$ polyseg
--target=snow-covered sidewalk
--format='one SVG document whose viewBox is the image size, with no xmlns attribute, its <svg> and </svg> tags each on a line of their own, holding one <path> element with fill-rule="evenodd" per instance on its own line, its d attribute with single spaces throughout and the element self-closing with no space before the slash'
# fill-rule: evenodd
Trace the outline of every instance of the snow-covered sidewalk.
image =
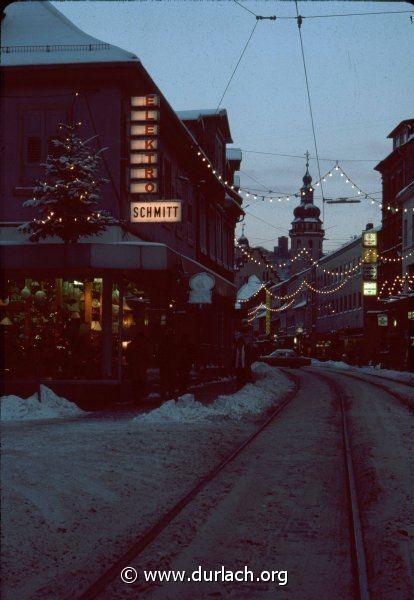
<svg viewBox="0 0 414 600">
<path fill-rule="evenodd" d="M 341 361 L 320 361 L 316 359 L 312 359 L 312 366 L 325 368 L 347 370 L 372 375 L 386 379 L 397 380 L 403 382 L 414 384 L 414 373 L 408 372 L 384 369 L 380 369 L 373 366 L 358 367 Z"/>
<path fill-rule="evenodd" d="M 257 419 L 272 406 L 276 406 L 292 386 L 291 381 L 275 368 L 257 364 L 254 368 L 258 381 L 227 397 L 223 396 L 207 407 L 186 396 L 177 402 L 168 403 L 136 419 L 76 419 L 9 421 L 2 425 L 3 456 L 2 461 L 2 569 L 3 573 L 2 596 L 5 600 L 42 598 L 43 600 L 77 596 L 93 579 L 141 533 L 159 518 L 193 485 L 214 466 L 228 455 L 255 428 Z"/>
</svg>

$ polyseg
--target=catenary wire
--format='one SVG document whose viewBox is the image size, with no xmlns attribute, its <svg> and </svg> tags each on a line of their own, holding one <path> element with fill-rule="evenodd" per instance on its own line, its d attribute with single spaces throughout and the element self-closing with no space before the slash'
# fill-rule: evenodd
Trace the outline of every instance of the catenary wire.
<svg viewBox="0 0 414 600">
<path fill-rule="evenodd" d="M 298 9 L 297 0 L 295 0 L 295 4 L 297 16 L 297 22 L 300 41 L 301 50 L 303 62 L 306 86 L 311 119 L 312 127 L 315 149 L 315 153 L 317 161 L 318 171 L 321 190 L 322 198 L 322 219 L 324 222 L 324 206 L 325 204 L 320 167 L 317 145 L 312 108 L 310 94 L 307 72 L 304 50 L 302 37 L 301 33 L 301 29 L 302 19 L 299 14 Z"/>
<path fill-rule="evenodd" d="M 216 111 L 217 113 L 224 97 L 233 78 L 240 63 L 253 35 L 258 23 L 257 19 L 248 39 L 244 47 L 231 76 L 219 101 Z"/>
</svg>

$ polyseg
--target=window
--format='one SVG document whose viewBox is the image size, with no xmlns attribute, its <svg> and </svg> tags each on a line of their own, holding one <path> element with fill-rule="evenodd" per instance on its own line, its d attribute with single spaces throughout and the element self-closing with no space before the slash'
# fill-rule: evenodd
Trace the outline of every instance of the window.
<svg viewBox="0 0 414 600">
<path fill-rule="evenodd" d="M 57 109 L 50 110 L 41 108 L 43 109 L 23 111 L 20 118 L 21 128 L 20 136 L 21 142 L 19 155 L 20 157 L 20 170 L 21 176 L 20 183 L 28 183 L 32 184 L 34 179 L 40 178 L 45 169 L 40 164 L 45 162 L 48 155 L 53 153 L 53 148 L 51 143 L 51 139 L 59 134 L 58 127 L 59 123 L 66 122 L 66 111 Z"/>
<path fill-rule="evenodd" d="M 206 254 L 207 250 L 207 222 L 205 198 L 201 195 L 199 201 L 200 223 L 200 229 L 199 233 L 200 243 L 200 251 Z"/>
<path fill-rule="evenodd" d="M 218 262 L 222 262 L 222 220 L 221 216 L 217 211 L 216 216 L 216 257 Z"/>
<path fill-rule="evenodd" d="M 29 164 L 38 164 L 42 161 L 41 155 L 42 157 L 42 140 L 40 136 L 28 136 L 27 141 L 26 152 L 27 150 L 26 162 Z"/>
<path fill-rule="evenodd" d="M 313 240 L 311 239 L 308 240 L 308 245 L 311 250 L 313 247 Z"/>
<path fill-rule="evenodd" d="M 208 228 L 208 246 L 209 254 L 210 258 L 215 259 L 216 257 L 216 225 L 215 212 L 213 207 L 209 206 L 207 214 L 208 214 L 207 226 Z"/>
</svg>

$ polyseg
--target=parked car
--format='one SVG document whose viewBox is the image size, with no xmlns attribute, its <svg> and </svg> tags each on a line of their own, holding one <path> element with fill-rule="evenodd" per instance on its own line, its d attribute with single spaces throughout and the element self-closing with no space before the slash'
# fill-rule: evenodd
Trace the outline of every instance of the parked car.
<svg viewBox="0 0 414 600">
<path fill-rule="evenodd" d="M 277 349 L 271 353 L 260 357 L 261 361 L 273 366 L 283 366 L 292 367 L 311 366 L 311 359 L 307 357 L 299 356 L 294 350 L 290 349 Z"/>
</svg>

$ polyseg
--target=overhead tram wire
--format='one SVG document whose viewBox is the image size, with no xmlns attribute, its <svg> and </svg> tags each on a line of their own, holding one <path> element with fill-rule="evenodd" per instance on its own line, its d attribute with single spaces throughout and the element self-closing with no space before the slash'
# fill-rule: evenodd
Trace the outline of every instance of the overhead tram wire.
<svg viewBox="0 0 414 600">
<path fill-rule="evenodd" d="M 258 16 L 257 14 L 252 11 L 248 8 L 243 5 L 236 0 L 233 0 L 236 4 L 248 12 L 256 17 Z"/>
<path fill-rule="evenodd" d="M 246 43 L 239 58 L 222 95 L 218 103 L 218 104 L 216 111 L 217 113 L 219 109 L 222 101 L 236 72 L 239 65 L 248 46 L 256 28 L 259 21 L 257 20 L 256 19 L 254 26 Z"/>
<path fill-rule="evenodd" d="M 267 155 L 284 157 L 295 158 L 303 160 L 303 155 L 295 155 L 279 153 L 260 151 L 256 151 L 243 149 L 243 152 L 246 153 L 260 154 Z M 345 159 L 341 158 L 339 159 L 327 158 L 323 158 L 319 157 L 319 160 L 323 161 L 336 162 L 336 161 L 341 162 L 378 162 L 382 159 Z M 309 159 L 312 160 L 316 160 L 316 158 L 310 156 Z"/>
<path fill-rule="evenodd" d="M 377 11 L 373 12 L 353 13 L 336 13 L 320 15 L 314 15 L 302 16 L 303 19 L 333 18 L 345 17 L 364 16 L 386 15 L 391 14 L 410 14 L 414 11 L 410 10 L 403 10 L 401 11 Z M 233 0 L 236 4 L 257 18 L 260 16 L 258 15 L 242 4 L 236 0 Z M 276 16 L 272 19 L 285 20 L 290 20 L 297 19 L 297 17 L 285 16 Z"/>
<path fill-rule="evenodd" d="M 324 222 L 324 208 L 325 204 L 320 167 L 317 145 L 314 123 L 312 107 L 311 103 L 309 86 L 307 72 L 305 57 L 304 53 L 303 42 L 301 32 L 302 18 L 299 14 L 298 9 L 297 0 L 295 0 L 295 4 L 297 16 L 297 22 L 300 41 L 304 70 L 307 93 L 311 119 L 314 142 L 316 158 L 317 158 L 317 162 L 319 178 L 322 196 L 322 219 Z"/>
</svg>

